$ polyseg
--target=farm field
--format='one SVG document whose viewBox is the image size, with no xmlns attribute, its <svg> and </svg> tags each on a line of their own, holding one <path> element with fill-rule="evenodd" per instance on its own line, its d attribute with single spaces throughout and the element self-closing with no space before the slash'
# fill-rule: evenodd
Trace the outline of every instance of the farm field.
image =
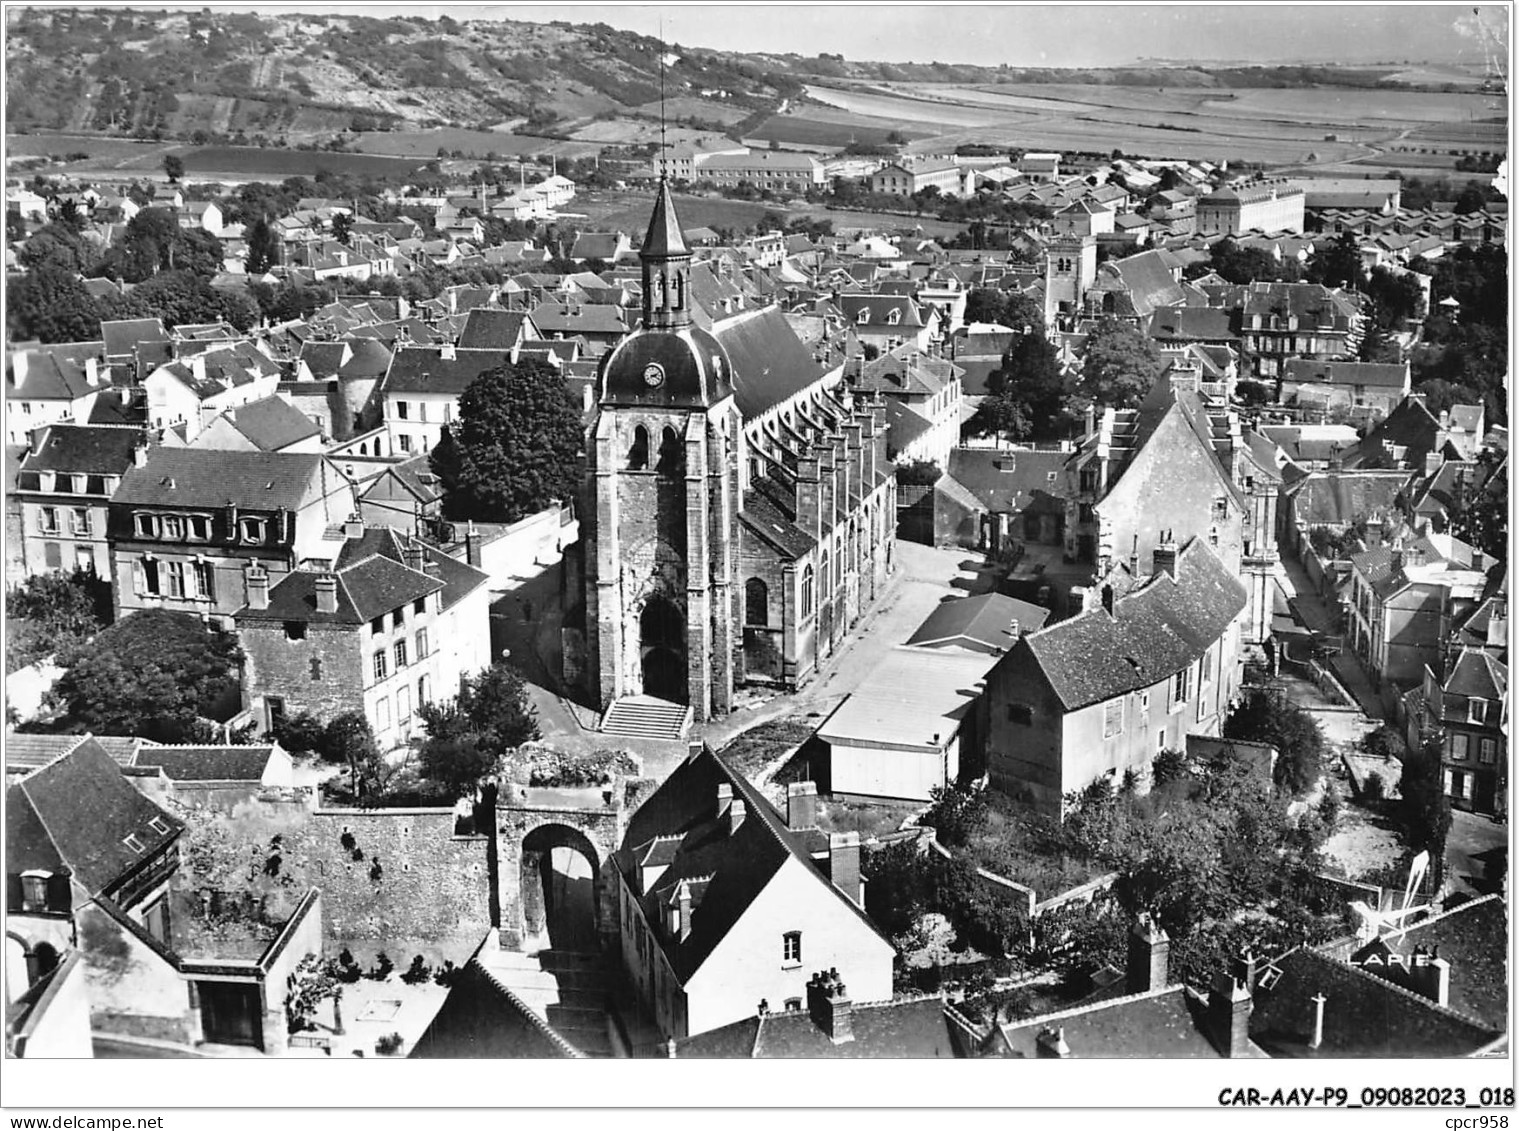
<svg viewBox="0 0 1519 1131">
<path fill-rule="evenodd" d="M 1421 135 L 1448 130 L 1470 131 L 1483 138 L 1505 127 L 1476 121 L 1508 115 L 1504 97 L 1477 93 L 1436 93 L 1393 90 L 1159 87 L 1149 88 L 1087 84 L 1011 84 L 991 86 L 958 86 L 919 83 L 864 90 L 808 84 L 807 96 L 832 108 L 839 126 L 890 128 L 888 124 L 907 123 L 932 136 L 912 148 L 940 151 L 965 142 L 1100 152 L 1115 147 L 1133 155 L 1333 165 L 1368 155 L 1407 130 Z M 800 111 L 811 116 L 815 108 L 804 104 Z"/>
<path fill-rule="evenodd" d="M 550 153 L 559 156 L 579 157 L 598 151 L 600 145 L 494 131 L 440 127 L 421 131 L 388 131 L 365 133 L 356 144 L 361 153 L 390 156 L 419 157 L 429 160 L 436 158 L 438 149 L 461 150 L 467 155 L 474 154 L 483 157 L 489 152 L 510 156 Z"/>
<path fill-rule="evenodd" d="M 7 134 L 5 138 L 6 153 L 9 158 L 32 156 L 63 156 L 70 153 L 86 153 L 91 156 L 86 160 L 69 164 L 67 168 L 89 168 L 100 169 L 121 167 L 118 163 L 133 162 L 144 159 L 157 163 L 165 152 L 178 148 L 175 143 L 134 141 L 130 139 L 89 135 L 36 133 L 24 135 Z"/>
<path fill-rule="evenodd" d="M 805 115 L 774 115 L 748 133 L 748 137 L 767 142 L 773 140 L 784 144 L 844 148 L 852 142 L 871 144 L 885 143 L 888 136 L 895 131 L 910 139 L 934 136 L 931 131 L 906 125 L 900 126 L 882 124 L 862 125 L 849 114 L 828 115 L 826 110 L 809 106 Z"/>
<path fill-rule="evenodd" d="M 292 176 L 312 176 L 323 171 L 364 176 L 405 178 L 422 163 L 415 159 L 360 154 L 250 147 L 208 146 L 178 150 L 188 175 L 228 174 L 239 177 L 279 179 Z"/>
<path fill-rule="evenodd" d="M 958 234 L 965 226 L 926 217 L 828 209 L 803 203 L 788 206 L 775 203 L 752 202 L 676 193 L 675 201 L 682 227 L 688 229 L 697 227 L 728 228 L 740 231 L 756 225 L 766 211 L 792 216 L 832 221 L 836 231 L 860 228 L 921 228 L 927 237 L 946 237 Z M 577 196 L 568 210 L 586 216 L 588 220 L 580 226 L 600 230 L 620 230 L 630 235 L 635 245 L 640 242 L 647 224 L 653 200 L 652 193 L 600 192 Z"/>
</svg>

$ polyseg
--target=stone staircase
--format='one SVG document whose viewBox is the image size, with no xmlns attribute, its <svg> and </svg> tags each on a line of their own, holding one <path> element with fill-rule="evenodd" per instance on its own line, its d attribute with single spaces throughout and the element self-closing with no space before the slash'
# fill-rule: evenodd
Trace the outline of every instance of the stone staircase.
<svg viewBox="0 0 1519 1131">
<path fill-rule="evenodd" d="M 601 732 L 622 737 L 683 741 L 688 733 L 692 720 L 691 707 L 644 695 L 634 695 L 616 699 L 603 715 L 599 727 Z"/>
<path fill-rule="evenodd" d="M 505 988 L 570 1046 L 591 1059 L 628 1055 L 613 1044 L 610 1005 L 613 985 L 600 956 L 557 950 L 547 950 L 532 954 L 486 948 L 476 958 L 492 979 Z"/>
</svg>

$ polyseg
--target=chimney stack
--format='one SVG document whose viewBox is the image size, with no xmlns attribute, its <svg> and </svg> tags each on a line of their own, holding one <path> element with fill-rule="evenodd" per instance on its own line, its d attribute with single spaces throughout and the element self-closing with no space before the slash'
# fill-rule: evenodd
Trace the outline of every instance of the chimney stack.
<svg viewBox="0 0 1519 1131">
<path fill-rule="evenodd" d="M 94 357 L 87 357 L 84 361 L 84 373 L 86 381 L 92 387 L 100 385 L 99 361 Z"/>
<path fill-rule="evenodd" d="M 1438 948 L 1428 949 L 1421 945 L 1415 948 L 1408 972 L 1409 989 L 1445 1008 L 1449 1005 L 1450 973 L 1450 963 L 1438 956 Z"/>
<path fill-rule="evenodd" d="M 441 345 L 439 355 L 441 360 L 456 360 L 456 350 L 455 345 L 450 343 Z"/>
<path fill-rule="evenodd" d="M 679 940 L 683 941 L 690 936 L 691 929 L 692 907 L 692 899 L 689 882 L 682 880 L 677 890 L 677 897 L 679 932 Z"/>
<path fill-rule="evenodd" d="M 855 831 L 829 834 L 829 868 L 831 883 L 859 907 L 863 908 L 863 881 L 861 875 L 861 853 L 859 833 Z"/>
<path fill-rule="evenodd" d="M 1101 586 L 1100 593 L 1101 605 L 1104 610 L 1110 617 L 1114 617 L 1114 608 L 1115 598 L 1114 589 L 1111 584 L 1105 584 Z"/>
<path fill-rule="evenodd" d="M 1129 934 L 1127 961 L 1127 990 L 1131 995 L 1165 988 L 1169 979 L 1169 937 L 1147 912 L 1141 912 Z"/>
<path fill-rule="evenodd" d="M 134 446 L 132 454 L 134 468 L 143 468 L 147 465 L 148 459 L 149 446 L 146 438 L 140 438 Z"/>
<path fill-rule="evenodd" d="M 733 803 L 733 792 L 731 784 L 725 782 L 717 785 L 717 816 L 721 817 L 726 813 Z"/>
<path fill-rule="evenodd" d="M 809 829 L 818 827 L 817 814 L 817 789 L 814 782 L 806 781 L 789 784 L 787 792 L 787 827 L 793 830 Z"/>
<path fill-rule="evenodd" d="M 1171 536 L 1170 530 L 1162 533 L 1162 539 L 1153 552 L 1153 574 L 1167 573 L 1174 579 L 1177 574 L 1177 563 L 1178 553 L 1176 545 Z"/>
<path fill-rule="evenodd" d="M 244 571 L 246 602 L 249 608 L 255 610 L 265 610 L 268 606 L 269 579 L 266 570 L 260 564 L 255 562 L 246 567 Z"/>
<path fill-rule="evenodd" d="M 1038 1034 L 1036 1040 L 1037 1058 L 1070 1058 L 1072 1053 L 1064 1038 L 1063 1027 L 1047 1027 Z"/>
<path fill-rule="evenodd" d="M 809 1013 L 814 1022 L 835 1045 L 853 1041 L 851 1003 L 836 967 L 826 972 L 817 972 L 807 984 Z"/>
<path fill-rule="evenodd" d="M 1314 995 L 1312 999 L 1315 1005 L 1313 1029 L 1308 1045 L 1310 1049 L 1318 1050 L 1323 1044 L 1324 1008 L 1327 999 L 1325 995 L 1320 992 Z"/>
<path fill-rule="evenodd" d="M 1254 1003 L 1248 985 L 1229 973 L 1221 972 L 1216 979 L 1207 1001 L 1207 1016 L 1215 1044 L 1223 1055 L 1230 1058 L 1243 1058 L 1249 1053 L 1249 1022 Z"/>
<path fill-rule="evenodd" d="M 472 520 L 467 524 L 465 540 L 467 564 L 478 569 L 482 563 L 482 552 L 480 538 Z"/>
<path fill-rule="evenodd" d="M 315 580 L 315 588 L 316 608 L 319 613 L 334 614 L 337 610 L 337 578 L 335 574 L 325 573 L 317 576 Z"/>
<path fill-rule="evenodd" d="M 425 572 L 426 557 L 423 545 L 413 537 L 405 542 L 403 548 L 403 562 L 409 568 L 418 572 Z"/>
<path fill-rule="evenodd" d="M 745 820 L 746 808 L 744 801 L 734 798 L 728 807 L 729 821 L 729 836 L 737 833 Z"/>
<path fill-rule="evenodd" d="M 362 538 L 364 533 L 364 524 L 359 514 L 354 513 L 343 523 L 343 535 L 346 540 L 356 541 Z"/>
</svg>

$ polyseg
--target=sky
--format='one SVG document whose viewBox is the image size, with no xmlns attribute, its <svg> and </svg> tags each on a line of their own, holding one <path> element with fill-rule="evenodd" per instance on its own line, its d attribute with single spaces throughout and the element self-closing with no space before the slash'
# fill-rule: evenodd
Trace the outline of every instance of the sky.
<svg viewBox="0 0 1519 1131">
<path fill-rule="evenodd" d="M 1488 50 L 1496 46 L 1507 70 L 1508 8 L 1494 5 L 1268 3 L 1074 4 L 748 4 L 679 2 L 662 4 L 231 4 L 237 10 L 331 12 L 377 15 L 404 14 L 436 17 L 601 23 L 658 36 L 686 46 L 769 53 L 841 53 L 854 60 L 1066 67 L 1117 66 L 1144 59 L 1265 62 L 1486 61 Z"/>
</svg>

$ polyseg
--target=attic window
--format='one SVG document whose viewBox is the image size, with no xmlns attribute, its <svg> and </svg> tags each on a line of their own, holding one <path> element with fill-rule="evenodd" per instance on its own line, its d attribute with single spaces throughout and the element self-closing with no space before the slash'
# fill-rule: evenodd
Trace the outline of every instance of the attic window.
<svg viewBox="0 0 1519 1131">
<path fill-rule="evenodd" d="M 868 308 L 864 308 L 858 312 L 856 320 L 858 325 L 865 325 L 869 323 L 870 317 L 870 312 Z"/>
<path fill-rule="evenodd" d="M 122 839 L 122 843 L 130 850 L 135 853 L 142 853 L 144 850 L 144 846 L 136 834 L 130 834 Z"/>
<path fill-rule="evenodd" d="M 170 831 L 166 822 L 160 817 L 153 817 L 149 823 L 151 828 L 156 832 L 162 835 L 166 834 Z"/>
</svg>

